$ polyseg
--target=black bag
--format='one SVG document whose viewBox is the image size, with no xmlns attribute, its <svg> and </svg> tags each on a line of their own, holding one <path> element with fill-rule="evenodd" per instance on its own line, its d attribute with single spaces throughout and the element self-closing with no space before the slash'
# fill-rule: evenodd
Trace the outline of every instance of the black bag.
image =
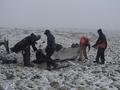
<svg viewBox="0 0 120 90">
<path fill-rule="evenodd" d="M 33 61 L 33 63 L 39 64 L 45 62 L 46 58 L 46 54 L 45 56 L 41 49 L 38 49 L 36 52 L 36 60 Z"/>
<path fill-rule="evenodd" d="M 71 46 L 71 48 L 78 48 L 79 46 L 79 44 L 77 43 L 73 43 Z"/>
</svg>

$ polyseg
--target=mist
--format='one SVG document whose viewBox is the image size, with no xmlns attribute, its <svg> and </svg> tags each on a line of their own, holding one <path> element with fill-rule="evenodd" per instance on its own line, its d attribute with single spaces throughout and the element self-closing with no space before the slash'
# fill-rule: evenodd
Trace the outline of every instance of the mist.
<svg viewBox="0 0 120 90">
<path fill-rule="evenodd" d="M 68 28 L 66 27 L 73 28 L 79 28 L 94 29 L 101 28 L 109 30 L 119 30 L 120 28 L 120 0 L 0 0 L 0 26 L 3 27 L 63 27 Z"/>
</svg>

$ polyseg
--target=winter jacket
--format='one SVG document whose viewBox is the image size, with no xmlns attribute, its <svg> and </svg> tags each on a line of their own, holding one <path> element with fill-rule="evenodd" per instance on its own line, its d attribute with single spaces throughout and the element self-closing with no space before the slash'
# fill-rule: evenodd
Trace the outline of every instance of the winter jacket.
<svg viewBox="0 0 120 90">
<path fill-rule="evenodd" d="M 34 51 L 38 50 L 37 49 L 35 46 L 36 42 L 38 39 L 36 35 L 34 34 L 32 34 L 26 37 L 22 40 L 17 43 L 13 48 L 11 48 L 12 51 L 17 53 L 18 52 L 25 49 L 26 47 L 31 45 Z"/>
<path fill-rule="evenodd" d="M 99 34 L 99 37 L 95 44 L 96 45 L 92 45 L 98 48 L 107 48 L 107 42 L 106 37 L 101 31 Z"/>
<path fill-rule="evenodd" d="M 83 36 L 80 38 L 80 46 L 89 46 L 90 45 L 89 40 L 87 37 Z"/>
<path fill-rule="evenodd" d="M 50 33 L 47 33 L 47 48 L 51 48 L 55 49 L 56 47 L 55 41 L 55 37 Z"/>
</svg>

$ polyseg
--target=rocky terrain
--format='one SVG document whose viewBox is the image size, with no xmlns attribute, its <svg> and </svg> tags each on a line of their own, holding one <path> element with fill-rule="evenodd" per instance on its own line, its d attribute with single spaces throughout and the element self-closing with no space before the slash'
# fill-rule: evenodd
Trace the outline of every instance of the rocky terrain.
<svg viewBox="0 0 120 90">
<path fill-rule="evenodd" d="M 22 57 L 21 53 L 16 54 L 14 53 L 7 55 L 4 46 L 1 46 L 0 49 L 1 54 L 0 57 L 5 57 L 7 59 L 14 60 L 12 59 L 17 59 L 18 63 L 16 64 L 2 64 L 2 58 L 0 60 L 0 90 L 120 90 L 120 39 L 120 33 L 114 33 L 110 34 L 110 32 L 105 32 L 108 42 L 108 47 L 106 50 L 105 54 L 106 62 L 104 65 L 94 64 L 93 62 L 95 59 L 97 49 L 91 48 L 90 52 L 88 52 L 88 60 L 79 61 L 76 59 L 70 62 L 64 62 L 71 64 L 71 66 L 64 68 L 59 69 L 50 71 L 46 70 L 46 64 L 44 63 L 40 65 L 36 65 L 32 68 L 33 67 L 24 67 L 23 64 Z M 0 30 L 2 38 L 7 38 L 9 41 L 9 47 L 12 47 L 16 42 L 21 40 L 22 39 L 26 36 L 32 33 L 40 34 L 42 36 L 41 40 L 38 41 L 38 43 L 37 47 L 39 48 L 40 43 L 41 44 L 43 49 L 46 45 L 46 43 L 42 44 L 42 41 L 46 41 L 46 37 L 43 35 L 44 30 L 38 29 L 32 29 L 6 28 L 0 28 Z M 78 31 L 77 32 L 71 31 L 70 32 L 66 31 L 61 31 L 56 29 L 51 32 L 55 35 L 56 39 L 56 42 L 62 45 L 66 48 L 70 47 L 72 43 L 79 43 L 79 39 L 81 35 L 86 35 L 90 38 L 92 46 L 95 42 L 98 36 L 96 32 L 88 32 L 86 33 Z M 68 50 L 71 52 L 68 52 L 69 54 L 64 53 L 59 55 L 61 56 L 59 57 L 65 57 L 64 55 L 68 56 L 69 57 L 74 56 L 75 52 Z M 35 54 L 31 48 L 31 61 L 35 59 Z"/>
</svg>

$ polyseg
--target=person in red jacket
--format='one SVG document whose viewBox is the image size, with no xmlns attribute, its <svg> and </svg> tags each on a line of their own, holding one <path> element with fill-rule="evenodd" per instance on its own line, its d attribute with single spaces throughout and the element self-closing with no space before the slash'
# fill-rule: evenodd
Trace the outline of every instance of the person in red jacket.
<svg viewBox="0 0 120 90">
<path fill-rule="evenodd" d="M 98 33 L 99 37 L 95 44 L 91 47 L 93 47 L 98 49 L 96 57 L 96 61 L 94 61 L 94 63 L 98 63 L 103 64 L 105 63 L 105 58 L 104 54 L 105 50 L 107 47 L 107 43 L 106 36 L 103 34 L 102 29 L 98 29 Z M 101 62 L 100 63 L 99 58 L 101 58 Z"/>
<path fill-rule="evenodd" d="M 80 56 L 79 60 L 83 60 L 82 59 L 84 55 L 85 59 L 88 59 L 86 50 L 87 46 L 89 51 L 90 49 L 90 43 L 88 38 L 84 36 L 83 35 L 80 39 Z"/>
</svg>

